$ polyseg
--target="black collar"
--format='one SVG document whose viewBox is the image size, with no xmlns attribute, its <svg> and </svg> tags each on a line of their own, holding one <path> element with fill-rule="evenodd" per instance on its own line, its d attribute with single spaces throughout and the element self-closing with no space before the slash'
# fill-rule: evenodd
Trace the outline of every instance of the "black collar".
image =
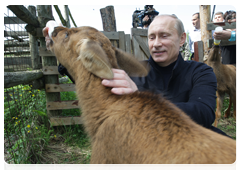
<svg viewBox="0 0 240 170">
<path fill-rule="evenodd" d="M 179 51 L 178 59 L 174 62 L 172 63 L 168 66 L 164 68 L 165 67 L 160 67 L 153 59 L 151 55 L 150 56 L 148 61 L 151 66 L 155 69 L 161 74 L 163 69 L 169 70 L 169 69 L 173 70 L 172 73 L 177 74 L 179 74 L 180 73 L 182 68 L 184 64 L 184 61 L 182 57 L 180 52 Z"/>
</svg>

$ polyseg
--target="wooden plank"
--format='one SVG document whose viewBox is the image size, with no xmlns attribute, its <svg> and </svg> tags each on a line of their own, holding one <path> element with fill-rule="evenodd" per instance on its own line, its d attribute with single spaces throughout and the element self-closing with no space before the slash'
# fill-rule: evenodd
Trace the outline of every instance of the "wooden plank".
<svg viewBox="0 0 240 170">
<path fill-rule="evenodd" d="M 82 124 L 83 122 L 82 123 L 82 118 L 79 116 L 75 116 L 71 117 L 50 117 L 50 121 L 52 126 L 58 126 L 69 125 L 73 125 Z"/>
<path fill-rule="evenodd" d="M 13 47 L 29 47 L 29 41 L 21 42 L 17 42 L 9 41 L 5 40 L 4 43 L 4 48 Z"/>
<path fill-rule="evenodd" d="M 119 31 L 118 34 L 119 32 L 119 48 L 124 51 L 126 51 L 125 42 L 125 35 L 123 31 Z"/>
<path fill-rule="evenodd" d="M 136 36 L 134 35 L 139 36 L 148 36 L 148 30 L 146 29 L 141 29 L 133 28 L 131 29 L 132 35 L 132 36 Z"/>
<path fill-rule="evenodd" d="M 221 46 L 225 46 L 236 45 L 236 41 L 235 41 L 221 40 L 220 45 Z M 214 41 L 214 39 L 208 39 L 208 47 L 211 48 L 212 48 Z"/>
<path fill-rule="evenodd" d="M 204 50 L 203 46 L 203 42 L 202 41 L 198 41 L 197 43 L 198 47 L 198 60 L 199 62 L 203 62 L 204 55 L 204 51 L 203 48 Z"/>
<path fill-rule="evenodd" d="M 24 42 L 26 41 L 22 38 L 19 38 L 19 36 L 15 34 L 16 35 L 12 34 L 12 33 L 13 32 L 8 32 L 4 30 L 4 37 L 11 37 L 19 41 L 20 42 Z M 11 33 L 11 34 L 9 34 L 7 33 Z"/>
<path fill-rule="evenodd" d="M 144 44 L 143 39 L 142 41 L 140 36 L 135 36 L 136 39 L 139 44 L 139 45 L 142 49 L 142 50 L 145 54 L 147 57 L 147 59 L 150 55 L 149 49 L 145 43 Z"/>
<path fill-rule="evenodd" d="M 73 91 L 77 90 L 75 88 L 75 84 L 46 84 L 45 87 L 46 92 L 64 92 L 69 91 Z"/>
<path fill-rule="evenodd" d="M 44 75 L 56 75 L 60 74 L 58 71 L 58 66 L 43 66 L 42 70 Z"/>
<path fill-rule="evenodd" d="M 198 42 L 194 42 L 194 60 L 193 58 L 194 61 L 203 62 L 204 54 L 203 46 L 203 42 L 201 41 L 196 41 Z"/>
<path fill-rule="evenodd" d="M 52 56 L 50 57 L 55 56 L 55 54 L 48 50 L 47 49 L 46 47 L 39 47 L 39 56 L 45 57 Z"/>
<path fill-rule="evenodd" d="M 8 88 L 21 84 L 25 84 L 40 78 L 44 75 L 43 74 L 41 70 L 34 70 L 32 71 L 13 72 L 4 72 L 4 88 Z"/>
<path fill-rule="evenodd" d="M 117 32 L 112 32 L 100 31 L 110 40 L 119 40 L 119 33 Z"/>
<path fill-rule="evenodd" d="M 9 24 L 27 24 L 27 23 L 16 17 L 4 17 L 4 25 Z"/>
<path fill-rule="evenodd" d="M 72 101 L 57 101 L 47 102 L 46 106 L 47 110 L 57 110 L 70 109 L 74 109 L 79 108 L 78 104 L 78 100 L 74 100 Z"/>
<path fill-rule="evenodd" d="M 24 55 L 30 55 L 30 51 L 17 51 L 13 52 L 4 52 L 4 55 L 17 55 L 15 56 Z"/>
<path fill-rule="evenodd" d="M 39 27 L 40 25 L 39 21 L 38 21 L 37 17 L 33 16 L 25 6 L 21 5 L 8 5 L 7 8 L 8 8 L 19 18 L 23 21 L 34 26 L 35 27 Z"/>
<path fill-rule="evenodd" d="M 43 37 L 44 37 L 42 32 L 43 28 L 43 27 L 39 28 L 36 28 L 36 37 L 40 37 L 38 38 Z"/>
<path fill-rule="evenodd" d="M 194 56 L 193 60 L 195 61 L 199 61 L 199 57 L 198 48 L 198 42 L 194 42 Z"/>
<path fill-rule="evenodd" d="M 215 28 L 219 26 L 223 27 L 223 29 L 235 29 L 236 27 L 236 22 L 218 22 L 214 23 L 210 22 L 208 23 L 207 24 L 207 30 L 215 30 Z"/>
<path fill-rule="evenodd" d="M 24 31 L 5 31 L 4 29 L 4 37 L 20 36 L 29 36 L 28 32 Z"/>
<path fill-rule="evenodd" d="M 135 36 L 132 37 L 133 49 L 133 53 L 136 58 L 140 61 L 145 60 L 146 59 L 145 55 L 140 48 L 140 46 L 138 42 L 135 37 Z"/>
<path fill-rule="evenodd" d="M 126 34 L 125 37 L 125 41 L 126 51 L 127 53 L 131 53 L 132 55 L 132 47 L 131 49 L 132 45 L 131 47 L 131 41 L 130 34 Z"/>
</svg>

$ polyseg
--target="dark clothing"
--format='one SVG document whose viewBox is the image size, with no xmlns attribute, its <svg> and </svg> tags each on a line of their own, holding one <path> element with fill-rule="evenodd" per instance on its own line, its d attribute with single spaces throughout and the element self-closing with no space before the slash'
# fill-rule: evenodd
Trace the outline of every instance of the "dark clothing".
<svg viewBox="0 0 240 170">
<path fill-rule="evenodd" d="M 139 91 L 153 91 L 156 93 L 161 94 L 167 99 L 171 101 L 188 115 L 197 123 L 216 132 L 226 135 L 225 133 L 218 129 L 212 126 L 215 119 L 216 96 L 217 84 L 217 80 L 212 68 L 203 63 L 192 61 L 184 61 L 180 53 L 179 54 L 177 61 L 170 65 L 166 67 L 161 67 L 151 58 L 147 61 L 150 68 L 149 74 L 145 77 L 131 77 L 138 87 Z"/>
<path fill-rule="evenodd" d="M 62 63 L 59 63 L 58 70 L 59 73 L 63 76 L 67 75 L 74 84 L 75 84 L 75 82 L 71 75 L 69 74 L 66 68 L 62 65 L 60 64 Z"/>
<path fill-rule="evenodd" d="M 221 46 L 220 44 L 221 54 L 222 60 L 222 64 L 236 64 L 236 45 L 225 46 Z M 212 30 L 212 38 L 214 39 L 213 35 L 215 31 L 216 30 Z"/>
<path fill-rule="evenodd" d="M 236 64 L 236 45 L 232 45 L 228 46 L 220 46 L 222 59 L 222 64 Z"/>
<path fill-rule="evenodd" d="M 192 53 L 191 58 L 192 61 L 194 58 L 194 53 Z"/>
</svg>

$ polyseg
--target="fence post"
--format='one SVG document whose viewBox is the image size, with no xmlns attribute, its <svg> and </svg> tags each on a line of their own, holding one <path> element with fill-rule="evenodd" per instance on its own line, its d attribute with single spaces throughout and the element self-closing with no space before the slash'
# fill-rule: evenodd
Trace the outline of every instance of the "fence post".
<svg viewBox="0 0 240 170">
<path fill-rule="evenodd" d="M 30 53 L 31 57 L 32 67 L 33 70 L 41 68 L 40 67 L 40 59 L 38 49 L 38 45 L 37 38 L 29 33 L 29 41 Z M 32 14 L 32 15 L 36 17 L 36 7 L 34 6 L 29 6 L 28 9 Z"/>
<path fill-rule="evenodd" d="M 209 16 L 211 15 L 210 10 L 211 10 L 210 5 L 201 5 L 199 6 L 200 20 L 201 35 L 201 39 L 203 42 L 203 52 L 205 57 L 208 53 L 209 48 L 208 47 L 208 39 L 211 39 L 212 35 L 211 37 L 211 31 L 209 30 L 207 30 L 207 23 L 210 22 L 211 17 Z M 203 59 L 199 58 L 199 61 L 203 61 Z"/>
<path fill-rule="evenodd" d="M 101 17 L 102 17 L 103 29 L 104 31 L 111 32 L 111 31 L 115 32 L 117 31 L 116 26 L 116 21 L 114 11 L 114 7 L 112 6 L 108 6 L 104 8 L 102 8 L 100 9 Z"/>
<path fill-rule="evenodd" d="M 38 17 L 41 27 L 45 27 L 48 20 L 53 20 L 52 11 L 51 5 L 37 5 Z M 55 56 L 44 56 L 46 57 L 42 57 L 42 65 L 45 66 L 57 66 L 57 61 Z M 46 75 L 44 76 L 45 82 L 45 84 L 55 84 L 59 83 L 58 75 Z M 59 101 L 61 100 L 59 92 L 49 93 L 46 92 L 46 100 L 47 102 L 54 101 Z M 50 117 L 58 115 L 61 113 L 61 110 L 48 110 L 48 117 Z M 46 48 L 45 38 L 41 36 L 40 41 L 40 46 Z"/>
</svg>

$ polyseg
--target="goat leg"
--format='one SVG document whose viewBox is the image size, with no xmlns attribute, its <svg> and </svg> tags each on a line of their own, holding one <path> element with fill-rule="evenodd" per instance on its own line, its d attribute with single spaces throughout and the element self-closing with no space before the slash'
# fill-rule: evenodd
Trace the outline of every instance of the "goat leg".
<svg viewBox="0 0 240 170">
<path fill-rule="evenodd" d="M 229 105 L 227 109 L 226 108 L 224 118 L 228 118 L 230 116 L 230 112 L 232 103 L 232 99 L 233 98 L 229 97 Z"/>
<path fill-rule="evenodd" d="M 217 127 L 218 121 L 220 119 L 221 115 L 221 111 L 223 102 L 223 98 L 221 94 L 220 95 L 218 91 L 217 93 L 217 106 L 215 114 L 216 118 L 215 119 L 214 126 Z"/>
</svg>

